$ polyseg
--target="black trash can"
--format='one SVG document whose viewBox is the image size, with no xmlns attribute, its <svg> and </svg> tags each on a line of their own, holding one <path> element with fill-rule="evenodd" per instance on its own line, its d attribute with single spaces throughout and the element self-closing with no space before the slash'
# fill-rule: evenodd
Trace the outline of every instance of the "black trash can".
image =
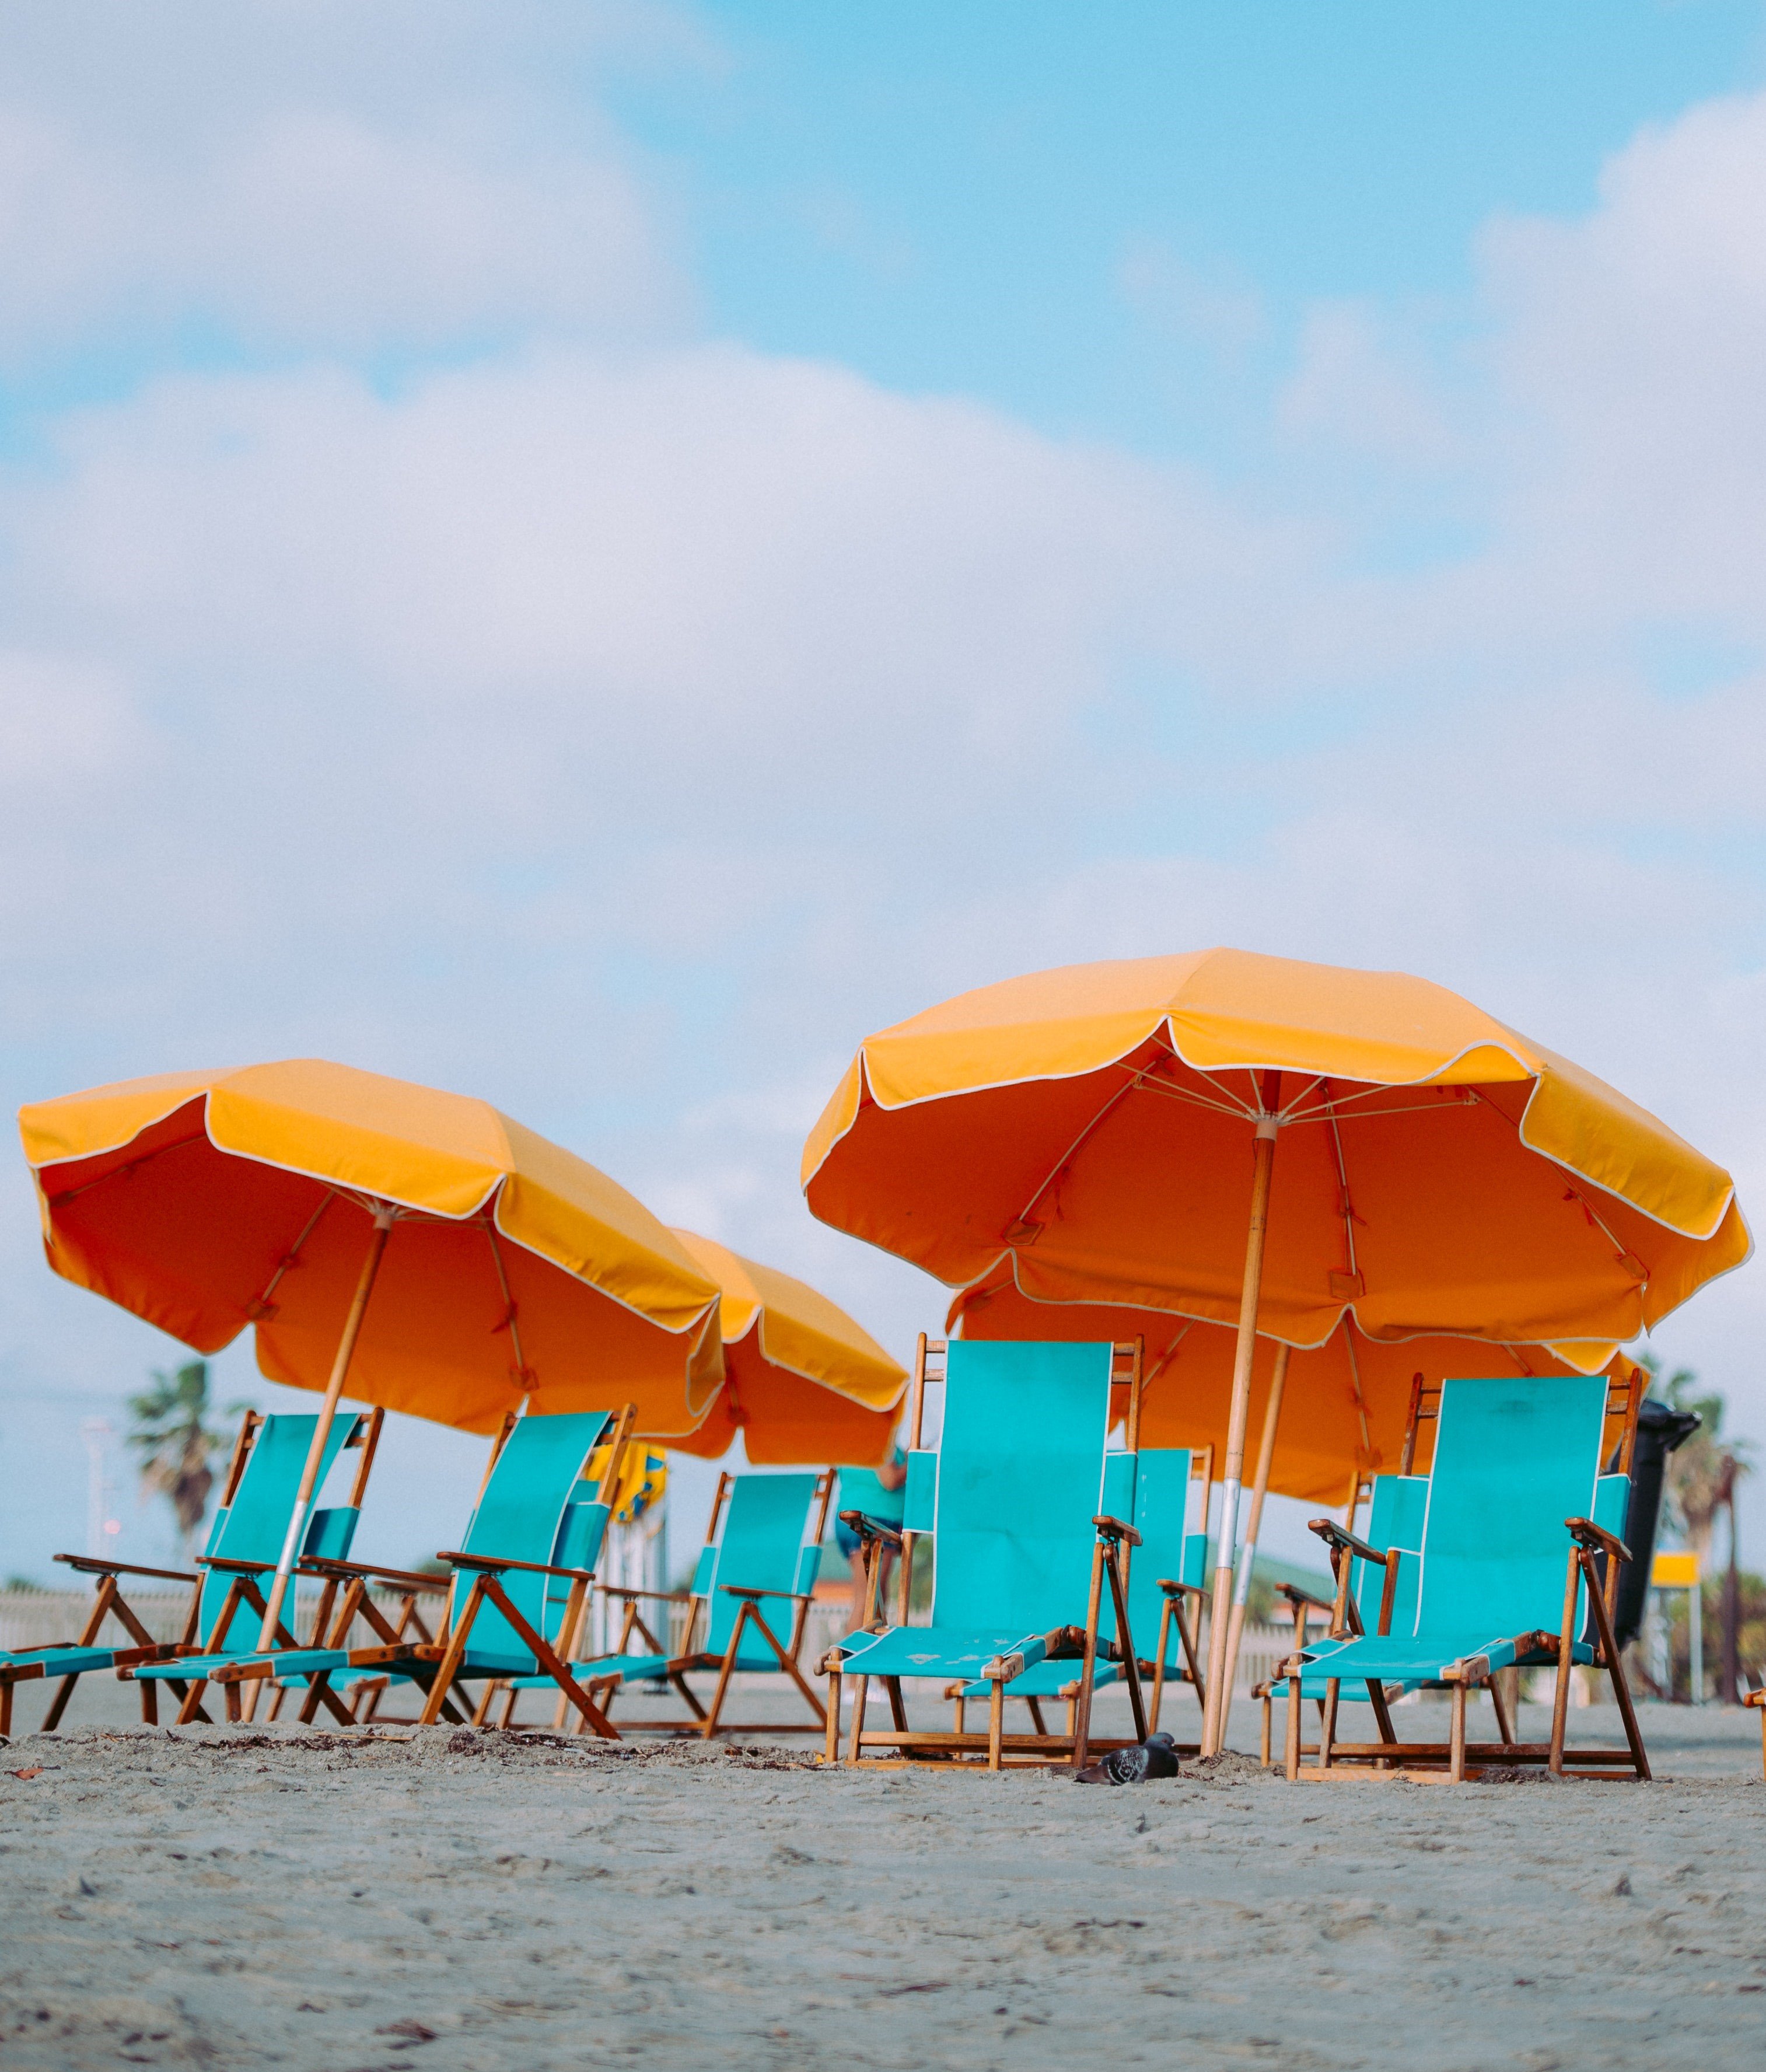
<svg viewBox="0 0 1766 2072">
<path fill-rule="evenodd" d="M 1696 1413 L 1675 1410 L 1657 1399 L 1645 1398 L 1639 1408 L 1624 1540 L 1633 1558 L 1622 1569 L 1616 1603 L 1616 1638 L 1621 1650 L 1636 1638 L 1641 1630 L 1659 1519 L 1667 1457 L 1698 1428 L 1702 1420 Z"/>
</svg>

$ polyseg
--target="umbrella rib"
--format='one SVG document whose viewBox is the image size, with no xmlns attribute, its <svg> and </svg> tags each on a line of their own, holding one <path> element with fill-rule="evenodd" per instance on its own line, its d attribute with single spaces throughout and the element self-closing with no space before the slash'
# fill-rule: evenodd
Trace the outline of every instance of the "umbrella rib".
<svg viewBox="0 0 1766 2072">
<path fill-rule="evenodd" d="M 1031 1196 L 1014 1222 L 1019 1225 L 1030 1221 L 1030 1213 L 1045 1195 L 1089 1136 L 1095 1132 L 1115 1105 L 1119 1104 L 1140 1082 L 1138 1075 L 1108 1097 L 1093 1116 L 1090 1118 Z"/>
<path fill-rule="evenodd" d="M 1354 1334 L 1345 1318 L 1344 1326 L 1345 1346 L 1349 1355 L 1353 1388 L 1361 1433 L 1364 1457 L 1371 1454 L 1371 1445 L 1364 1391 L 1354 1346 Z"/>
<path fill-rule="evenodd" d="M 1362 1109 L 1353 1114 L 1337 1116 L 1333 1111 L 1339 1104 L 1328 1103 L 1305 1113 L 1283 1115 L 1284 1127 L 1297 1123 L 1341 1120 L 1351 1121 L 1366 1119 L 1378 1119 L 1411 1112 L 1445 1113 L 1454 1108 L 1472 1106 L 1474 1100 L 1422 1102 L 1378 1110 Z"/>
<path fill-rule="evenodd" d="M 51 1207 L 59 1207 L 77 1198 L 93 1189 L 129 1175 L 147 1163 L 174 1151 L 207 1141 L 205 1133 L 200 1132 L 158 1146 L 76 1187 L 69 1188 L 48 1197 Z M 37 1174 L 40 1185 L 41 1170 Z"/>
<path fill-rule="evenodd" d="M 271 1298 L 285 1273 L 299 1261 L 300 1252 L 338 1190 L 331 1187 L 327 1190 L 291 1248 L 283 1255 L 267 1285 L 247 1313 L 260 1318 L 269 1309 Z"/>
<path fill-rule="evenodd" d="M 1324 1110 L 1330 1124 L 1340 1182 L 1340 1211 L 1344 1226 L 1347 1256 L 1347 1270 L 1352 1278 L 1359 1276 L 1353 1232 L 1353 1217 L 1344 1153 L 1337 1120 L 1327 1101 Z M 1359 1382 L 1357 1375 L 1357 1387 L 1359 1398 Z"/>
<path fill-rule="evenodd" d="M 1251 1119 L 1251 1112 L 1240 1105 L 1207 1100 L 1188 1089 L 1151 1077 L 1149 1067 L 1136 1068 L 1121 1063 L 1121 1069 L 1131 1075 L 1127 1091 L 1142 1090 L 1152 1091 L 1165 1097 L 1197 1106 L 1208 1112 L 1226 1115 L 1234 1120 Z"/>
<path fill-rule="evenodd" d="M 516 1305 L 511 1294 L 494 1220 L 487 1216 L 484 1223 L 506 1309 L 506 1320 L 510 1333 L 517 1378 L 525 1383 L 530 1379 L 521 1344 Z"/>
</svg>

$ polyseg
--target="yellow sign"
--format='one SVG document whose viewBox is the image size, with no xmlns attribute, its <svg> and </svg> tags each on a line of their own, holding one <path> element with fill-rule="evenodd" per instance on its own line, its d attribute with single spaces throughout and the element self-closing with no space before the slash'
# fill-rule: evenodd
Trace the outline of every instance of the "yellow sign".
<svg viewBox="0 0 1766 2072">
<path fill-rule="evenodd" d="M 1698 1557 L 1695 1551 L 1686 1551 L 1658 1552 L 1653 1555 L 1650 1580 L 1653 1588 L 1695 1588 L 1699 1582 Z"/>
</svg>

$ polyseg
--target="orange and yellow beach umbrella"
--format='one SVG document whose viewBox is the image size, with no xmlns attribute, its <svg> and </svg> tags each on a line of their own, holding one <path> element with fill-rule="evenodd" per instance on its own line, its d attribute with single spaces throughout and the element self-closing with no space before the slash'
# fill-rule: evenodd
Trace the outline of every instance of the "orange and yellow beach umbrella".
<svg viewBox="0 0 1766 2072">
<path fill-rule="evenodd" d="M 703 1416 L 722 1381 L 716 1285 L 635 1198 L 588 1164 L 478 1101 L 318 1060 L 294 1060 L 209 1074 L 176 1074 L 112 1085 L 26 1107 L 19 1116 L 25 1151 L 35 1177 L 48 1262 L 58 1273 L 118 1303 L 203 1353 L 215 1353 L 253 1326 L 259 1367 L 272 1380 L 325 1392 L 325 1403 L 272 1603 L 279 1607 L 331 1416 L 343 1395 L 474 1431 L 491 1431 L 523 1400 L 544 1412 L 632 1403 L 647 1430 L 688 1433 Z"/>
<path fill-rule="evenodd" d="M 886 1461 L 893 1442 L 907 1372 L 847 1314 L 809 1285 L 686 1231 L 672 1233 L 721 1293 L 721 1322 L 726 1381 L 704 1422 L 690 1436 L 670 1441 L 673 1449 L 705 1458 L 720 1457 L 741 1433 L 748 1459 L 755 1465 L 820 1464 L 877 1466 Z"/>
<path fill-rule="evenodd" d="M 1729 1175 L 1657 1120 L 1586 1071 L 1427 980 L 1222 950 L 1064 968 L 967 993 L 867 1039 L 807 1141 L 803 1178 L 812 1212 L 961 1288 L 1009 1265 L 1016 1286 L 1035 1300 L 1166 1309 L 1235 1330 L 1213 1653 L 1222 1634 L 1255 1348 L 1259 1333 L 1298 1349 L 1322 1346 L 1347 1318 L 1374 1339 L 1458 1333 L 1503 1343 L 1582 1344 L 1585 1357 L 1646 1330 L 1751 1248 Z"/>
</svg>

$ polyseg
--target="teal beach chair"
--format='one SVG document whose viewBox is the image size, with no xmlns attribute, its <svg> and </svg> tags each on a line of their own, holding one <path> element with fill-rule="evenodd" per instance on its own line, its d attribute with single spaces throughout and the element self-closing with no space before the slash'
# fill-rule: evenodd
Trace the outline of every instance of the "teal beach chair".
<svg viewBox="0 0 1766 2072">
<path fill-rule="evenodd" d="M 180 1643 L 158 1643 L 122 1593 L 121 1578 L 129 1577 L 176 1583 L 191 1589 L 193 1618 L 199 1577 L 191 1574 L 72 1555 L 58 1555 L 53 1558 L 97 1579 L 93 1605 L 80 1638 L 73 1642 L 46 1643 L 0 1654 L 0 1742 L 10 1738 L 14 1688 L 19 1684 L 60 1677 L 60 1687 L 47 1708 L 38 1731 L 51 1732 L 58 1726 L 81 1675 L 168 1659 L 180 1652 Z M 114 1616 L 136 1644 L 121 1647 L 98 1644 L 105 1622 Z M 147 1725 L 158 1722 L 154 1687 L 142 1687 L 142 1718 Z M 183 1638 L 187 1641 L 193 1628 L 187 1618 Z"/>
<path fill-rule="evenodd" d="M 820 1473 L 721 1474 L 692 1584 L 687 1593 L 652 1593 L 607 1587 L 605 1596 L 626 1604 L 618 1643 L 611 1655 L 572 1666 L 611 1714 L 618 1692 L 628 1684 L 666 1680 L 688 1707 L 688 1719 L 622 1721 L 629 1730 L 696 1733 L 707 1739 L 725 1733 L 821 1733 L 825 1724 L 822 1704 L 803 1673 L 799 1658 L 817 1574 L 833 1478 L 832 1470 Z M 813 1715 L 811 1722 L 748 1726 L 722 1720 L 732 1678 L 737 1673 L 782 1675 L 800 1692 Z M 685 1645 L 677 1655 L 662 1646 L 639 1609 L 646 1600 L 692 1603 Z M 686 1681 L 688 1674 L 713 1672 L 718 1677 L 709 1708 L 703 1706 Z M 642 1640 L 648 1652 L 632 1651 L 633 1640 Z M 703 1624 L 704 1640 L 696 1649 L 692 1641 Z"/>
<path fill-rule="evenodd" d="M 207 1718 L 201 1706 L 211 1666 L 229 1660 L 257 1641 L 266 1607 L 263 1586 L 280 1559 L 318 1419 L 311 1414 L 268 1416 L 248 1412 L 198 1566 L 203 1572 L 184 1639 L 167 1659 L 119 1668 L 119 1675 L 140 1683 L 147 1694 L 162 1683 L 181 1697 L 179 1724 Z M 341 1453 L 353 1449 L 360 1453 L 346 1504 L 314 1509 L 303 1538 L 302 1558 L 347 1556 L 356 1527 L 384 1422 L 383 1410 L 333 1420 L 319 1466 L 318 1489 Z M 240 1692 L 233 1687 L 224 1692 L 228 1718 L 240 1717 Z M 249 1643 L 233 1637 L 241 1613 L 252 1632 Z M 314 1630 L 328 1608 L 322 1593 Z M 331 1709 L 341 1720 L 348 1714 L 334 1701 Z M 281 1628 L 290 1645 L 296 1636 Z"/>
<path fill-rule="evenodd" d="M 1339 1601 L 1349 1590 L 1342 1564 L 1350 1556 L 1383 1569 L 1380 1614 L 1374 1633 L 1310 1642 L 1283 1667 L 1289 1680 L 1287 1774 L 1313 1780 L 1368 1767 L 1462 1780 L 1471 1766 L 1546 1763 L 1554 1774 L 1612 1776 L 1625 1767 L 1643 1780 L 1650 1772 L 1612 1628 L 1612 1608 L 1627 1549 L 1600 1518 L 1621 1518 L 1640 1388 L 1601 1376 L 1453 1380 L 1443 1383 L 1434 1461 L 1427 1480 L 1413 1616 L 1401 1622 L 1398 1582 L 1407 1562 L 1402 1548 L 1378 1549 L 1326 1520 L 1316 1524 L 1339 1562 Z M 1625 1749 L 1577 1748 L 1565 1768 L 1570 1671 L 1579 1663 L 1606 1671 L 1625 1728 Z M 1506 1668 L 1550 1664 L 1559 1670 L 1552 1735 L 1548 1743 L 1518 1742 L 1494 1678 Z M 1450 1690 L 1453 1709 L 1447 1743 L 1399 1741 L 1385 1708 L 1384 1688 L 1393 1683 Z M 1365 1684 L 1381 1728 L 1378 1742 L 1350 1744 L 1336 1740 L 1336 1694 L 1345 1682 Z M 1324 1670 L 1328 1690 L 1316 1765 L 1302 1768 L 1299 1744 L 1304 1678 L 1315 1667 Z M 1468 1748 L 1466 1740 L 1467 1694 L 1481 1685 L 1492 1692 L 1500 1740 Z M 1617 1425 L 1608 1474 L 1602 1474 L 1609 1424 Z"/>
<path fill-rule="evenodd" d="M 426 1693 L 418 1724 L 457 1716 L 450 1693 L 536 1675 L 562 1692 L 586 1726 L 607 1739 L 619 1737 L 568 1670 L 565 1659 L 580 1629 L 609 1513 L 586 1474 L 591 1457 L 604 1442 L 612 1447 L 603 1479 L 612 1488 L 634 1416 L 630 1406 L 618 1418 L 604 1412 L 511 1416 L 499 1437 L 461 1548 L 437 1556 L 453 1571 L 443 1629 L 434 1638 L 412 1640 L 394 1628 L 368 1594 L 377 1581 L 409 1593 L 428 1579 L 327 1556 L 309 1556 L 301 1568 L 339 1589 L 328 1633 L 308 1646 L 290 1646 L 202 1665 L 212 1680 L 224 1686 L 269 1680 L 306 1686 L 305 1717 L 316 1702 L 339 1703 L 332 1684 L 359 1678 L 406 1679 Z M 347 1637 L 358 1618 L 371 1627 L 376 1644 L 351 1647 Z"/>
<path fill-rule="evenodd" d="M 1204 1687 L 1196 1643 L 1197 1627 L 1184 1612 L 1186 1597 L 1198 1604 L 1205 1594 L 1213 1449 L 1146 1449 L 1105 1453 L 1102 1512 L 1130 1519 L 1140 1539 L 1125 1558 L 1129 1632 L 1136 1636 L 1140 1678 L 1152 1686 L 1146 1731 L 1158 1732 L 1165 1685 L 1173 1679 L 1190 1683 L 1201 1700 Z M 1005 1686 L 1004 1696 L 1026 1701 L 1037 1734 L 1047 1733 L 1041 1704 L 1052 1697 L 1068 1704 L 1067 1733 L 1075 1732 L 1079 1666 L 1069 1660 L 1045 1659 Z M 1118 1647 L 1094 1662 L 1093 1692 L 1123 1680 L 1126 1667 Z M 992 1696 L 985 1679 L 952 1686 L 947 1695 L 957 1702 L 956 1729 L 964 1729 L 966 1703 Z M 1119 1638 L 1113 1603 L 1100 1605 L 1099 1643 L 1115 1643 Z M 1176 1744 L 1177 1753 L 1197 1753 L 1200 1745 Z"/>
<path fill-rule="evenodd" d="M 1110 1345 L 953 1341 L 945 1346 L 921 1338 L 914 1367 L 897 1619 L 849 1634 L 829 1652 L 828 1759 L 836 1760 L 842 1679 L 856 1678 L 848 1761 L 856 1763 L 871 1749 L 947 1761 L 984 1753 L 989 1767 L 999 1768 L 1009 1753 L 1041 1759 L 1065 1752 L 1082 1765 L 1088 1751 L 1091 1696 L 1099 1655 L 1113 1648 L 1100 1634 L 1103 1585 L 1107 1580 L 1139 1738 L 1147 1731 L 1119 1551 L 1140 1536 L 1129 1522 L 1106 1511 L 1105 1450 L 1115 1348 Z M 988 1689 L 988 1733 L 910 1732 L 901 1692 L 901 1679 L 930 1678 Z M 1079 1687 L 1070 1733 L 1005 1734 L 1003 1706 L 1007 1690 L 1046 1662 Z M 930 1624 L 910 1626 L 914 1547 L 921 1537 L 932 1540 L 935 1571 Z M 943 1426 L 936 1450 L 921 1444 L 930 1355 L 944 1355 Z M 870 1679 L 882 1680 L 892 1705 L 893 1729 L 873 1731 L 865 1723 Z M 1132 1498 L 1133 1456 L 1121 1454 L 1111 1487 Z M 1130 1428 L 1138 1424 L 1139 1346 L 1132 1346 Z"/>
</svg>

